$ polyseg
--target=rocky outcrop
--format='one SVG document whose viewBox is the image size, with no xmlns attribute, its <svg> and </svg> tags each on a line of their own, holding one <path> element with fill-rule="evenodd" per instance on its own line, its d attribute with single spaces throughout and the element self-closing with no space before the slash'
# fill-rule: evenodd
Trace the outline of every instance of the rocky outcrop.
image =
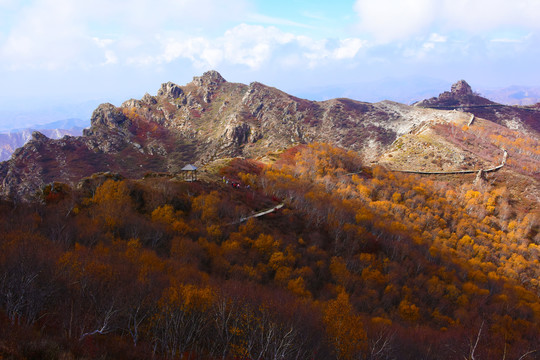
<svg viewBox="0 0 540 360">
<path fill-rule="evenodd" d="M 164 84 L 163 83 L 157 94 L 158 97 L 166 97 L 170 99 L 176 99 L 180 97 L 183 93 L 183 90 L 177 85 L 171 82 L 168 82 Z"/>
<path fill-rule="evenodd" d="M 42 133 L 38 131 L 33 131 L 32 133 L 32 137 L 30 141 L 36 142 L 40 142 L 47 141 L 49 138 Z"/>
<path fill-rule="evenodd" d="M 437 97 L 421 101 L 415 104 L 415 106 L 435 108 L 440 108 L 451 109 L 466 106 L 483 106 L 495 104 L 493 102 L 474 93 L 470 85 L 464 80 L 460 80 L 451 86 L 451 92 L 446 91 L 442 93 Z"/>
<path fill-rule="evenodd" d="M 222 84 L 226 83 L 226 81 L 217 71 L 213 70 L 211 71 L 205 72 L 202 76 L 198 77 L 194 77 L 192 83 L 199 88 L 198 93 L 202 98 L 205 103 L 210 103 L 214 94 L 220 86 Z"/>
<path fill-rule="evenodd" d="M 91 119 L 91 125 L 90 129 L 85 129 L 83 132 L 84 135 L 88 136 L 104 130 L 113 130 L 118 131 L 126 129 L 129 125 L 130 121 L 122 111 L 122 110 L 109 103 L 107 103 L 99 106 L 93 113 Z"/>
<path fill-rule="evenodd" d="M 240 146 L 244 145 L 249 142 L 251 133 L 251 127 L 246 123 L 242 123 L 238 125 L 230 127 L 225 130 L 224 138 L 226 139 L 225 143 L 232 145 Z"/>
<path fill-rule="evenodd" d="M 472 114 L 476 117 L 486 119 L 512 129 L 529 132 L 536 132 L 540 131 L 540 110 L 532 106 L 528 107 L 503 105 L 489 100 L 475 93 L 466 81 L 461 80 L 452 85 L 450 92 L 443 92 L 439 96 L 418 102 L 413 106 L 428 108 L 465 111 Z"/>
<path fill-rule="evenodd" d="M 220 73 L 214 70 L 212 70 L 204 73 L 202 76 L 193 78 L 193 83 L 198 86 L 200 87 L 207 88 L 215 88 L 224 83 L 226 83 L 226 80 L 222 77 Z"/>
<path fill-rule="evenodd" d="M 471 86 L 464 80 L 460 80 L 451 86 L 451 94 L 457 97 L 465 97 L 472 96 L 474 95 Z"/>
<path fill-rule="evenodd" d="M 147 93 L 145 93 L 141 100 L 142 103 L 148 106 L 156 105 L 157 103 L 157 102 L 156 98 Z"/>
<path fill-rule="evenodd" d="M 33 136 L 34 130 L 30 129 L 25 129 L 23 130 L 6 132 L 4 133 L 0 133 L 0 161 L 4 161 L 10 158 L 15 151 L 23 146 L 35 136 Z M 48 138 L 55 139 L 59 139 L 67 135 L 78 136 L 82 134 L 82 128 L 62 129 L 56 129 L 52 128 L 50 129 L 41 129 L 40 133 Z"/>
</svg>

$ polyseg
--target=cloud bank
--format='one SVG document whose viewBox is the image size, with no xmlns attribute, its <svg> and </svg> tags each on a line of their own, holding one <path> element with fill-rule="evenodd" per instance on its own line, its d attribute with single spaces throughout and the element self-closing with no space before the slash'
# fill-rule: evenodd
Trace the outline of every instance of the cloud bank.
<svg viewBox="0 0 540 360">
<path fill-rule="evenodd" d="M 241 19 L 251 19 L 302 26 L 291 21 L 275 19 L 253 13 L 250 4 L 243 0 L 195 0 L 178 1 L 168 0 L 147 0 L 115 1 L 95 0 L 91 2 L 66 0 L 35 0 L 27 6 L 16 6 L 7 0 L 1 0 L 0 7 L 15 7 L 16 21 L 8 28 L 0 29 L 3 35 L 0 39 L 0 65 L 5 69 L 17 70 L 32 69 L 55 70 L 65 68 L 79 68 L 86 69 L 108 65 L 153 66 L 172 62 L 178 59 L 189 59 L 196 68 L 214 67 L 224 64 L 245 66 L 250 69 L 258 69 L 269 61 L 277 61 L 286 66 L 298 64 L 314 67 L 321 63 L 344 60 L 354 58 L 366 42 L 358 38 L 333 39 L 319 39 L 283 31 L 273 25 L 255 25 L 237 21 Z"/>
<path fill-rule="evenodd" d="M 143 60 L 157 63 L 174 61 L 179 58 L 188 58 L 199 68 L 216 67 L 224 63 L 236 65 L 244 65 L 251 69 L 259 69 L 266 63 L 272 60 L 279 61 L 285 66 L 303 65 L 308 64 L 311 68 L 328 61 L 335 61 L 354 58 L 361 48 L 365 45 L 365 41 L 355 38 L 350 38 L 333 42 L 326 40 L 317 40 L 304 36 L 298 36 L 291 33 L 284 32 L 272 26 L 267 26 L 241 24 L 228 30 L 221 36 L 214 39 L 196 38 L 170 37 L 162 40 L 163 53 L 159 57 Z"/>
<path fill-rule="evenodd" d="M 540 12 L 540 1 L 533 0 L 384 0 L 356 0 L 354 8 L 359 18 L 359 29 L 365 32 L 377 41 L 388 42 L 406 39 L 433 31 L 445 33 L 460 31 L 475 35 L 499 29 L 520 29 L 524 31 L 537 31 L 540 27 L 538 16 Z"/>
</svg>

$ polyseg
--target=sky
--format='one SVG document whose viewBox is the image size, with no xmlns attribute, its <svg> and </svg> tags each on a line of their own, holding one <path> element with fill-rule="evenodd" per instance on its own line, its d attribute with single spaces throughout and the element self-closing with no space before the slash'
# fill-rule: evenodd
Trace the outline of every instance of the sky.
<svg viewBox="0 0 540 360">
<path fill-rule="evenodd" d="M 183 85 L 208 70 L 215 69 L 228 81 L 246 83 L 257 81 L 299 96 L 317 100 L 341 96 L 367 101 L 391 100 L 406 101 L 413 95 L 441 91 L 457 80 L 465 79 L 475 88 L 501 88 L 513 85 L 540 86 L 538 66 L 540 55 L 540 0 L 534 0 L 273 0 L 15 0 L 0 0 L 0 129 L 22 127 L 30 123 L 58 120 L 62 117 L 88 117 L 97 104 L 108 101 L 116 105 L 130 98 L 141 98 L 145 93 L 156 94 L 161 83 L 170 81 Z"/>
</svg>

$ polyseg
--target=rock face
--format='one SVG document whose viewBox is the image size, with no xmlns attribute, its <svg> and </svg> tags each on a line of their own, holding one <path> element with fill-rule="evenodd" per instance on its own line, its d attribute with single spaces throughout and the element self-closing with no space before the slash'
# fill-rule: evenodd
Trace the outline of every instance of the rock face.
<svg viewBox="0 0 540 360">
<path fill-rule="evenodd" d="M 38 135 L 8 161 L 0 164 L 0 196 L 17 198 L 31 196 L 45 184 L 55 181 L 75 184 L 82 178 L 97 172 L 119 173 L 127 177 L 141 177 L 147 172 L 177 172 L 187 163 L 203 164 L 218 158 L 238 156 L 254 157 L 302 143 L 325 142 L 363 153 L 367 161 L 374 159 L 399 137 L 425 121 L 462 115 L 446 112 L 437 115 L 435 110 L 429 110 L 386 101 L 374 104 L 345 99 L 338 99 L 316 102 L 301 99 L 256 82 L 247 85 L 227 82 L 217 71 L 209 71 L 182 87 L 170 82 L 163 84 L 155 97 L 147 94 L 140 100 L 130 99 L 117 108 L 111 104 L 102 104 L 93 112 L 90 128 L 84 131 L 83 136 L 51 140 Z M 470 88 L 463 83 L 455 88 L 455 92 L 470 97 Z"/>
<path fill-rule="evenodd" d="M 216 71 L 212 70 L 204 73 L 202 77 L 194 77 L 192 83 L 199 88 L 198 94 L 202 96 L 204 103 L 210 103 L 215 92 L 221 84 L 226 83 L 226 80 Z"/>
<path fill-rule="evenodd" d="M 468 83 L 464 80 L 461 80 L 451 86 L 451 92 L 454 96 L 459 97 L 465 97 L 472 96 L 474 95 L 472 89 Z"/>
</svg>

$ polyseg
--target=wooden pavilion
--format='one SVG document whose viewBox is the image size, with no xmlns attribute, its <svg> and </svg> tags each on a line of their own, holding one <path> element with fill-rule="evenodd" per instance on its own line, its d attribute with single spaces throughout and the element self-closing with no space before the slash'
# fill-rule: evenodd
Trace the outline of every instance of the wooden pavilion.
<svg viewBox="0 0 540 360">
<path fill-rule="evenodd" d="M 197 180 L 197 167 L 191 164 L 188 164 L 181 169 L 182 174 L 182 178 L 186 181 L 192 182 Z"/>
</svg>

